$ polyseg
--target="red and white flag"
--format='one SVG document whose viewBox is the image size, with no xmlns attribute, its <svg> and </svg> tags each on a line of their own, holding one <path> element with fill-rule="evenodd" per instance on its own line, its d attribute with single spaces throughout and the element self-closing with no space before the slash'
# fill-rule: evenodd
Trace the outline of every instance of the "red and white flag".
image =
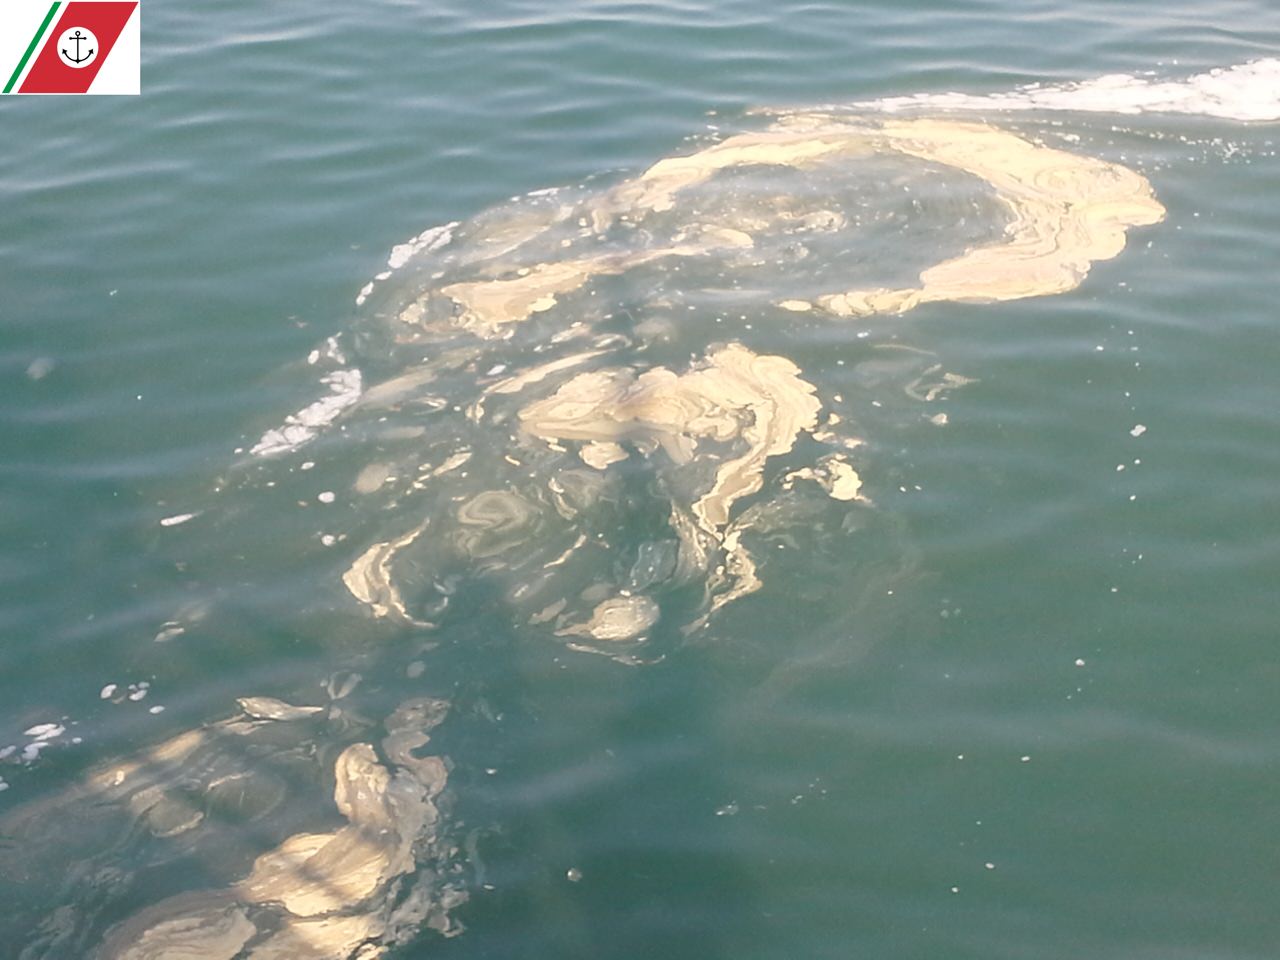
<svg viewBox="0 0 1280 960">
<path fill-rule="evenodd" d="M 0 77 L 7 77 L 3 94 L 136 94 L 140 92 L 140 6 L 138 0 L 5 0 L 0 5 Z"/>
</svg>

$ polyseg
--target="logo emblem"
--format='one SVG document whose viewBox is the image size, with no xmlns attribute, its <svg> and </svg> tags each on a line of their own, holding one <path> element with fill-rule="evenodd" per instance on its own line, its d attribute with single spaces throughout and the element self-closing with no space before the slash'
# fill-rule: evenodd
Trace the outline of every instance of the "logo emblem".
<svg viewBox="0 0 1280 960">
<path fill-rule="evenodd" d="M 65 64 L 75 69 L 82 69 L 88 66 L 97 58 L 98 44 L 96 36 L 86 28 L 76 27 L 63 32 L 58 41 L 58 49 L 60 57 Z"/>
<path fill-rule="evenodd" d="M 0 82 L 3 94 L 133 94 L 140 93 L 140 0 L 0 0 Z"/>
</svg>

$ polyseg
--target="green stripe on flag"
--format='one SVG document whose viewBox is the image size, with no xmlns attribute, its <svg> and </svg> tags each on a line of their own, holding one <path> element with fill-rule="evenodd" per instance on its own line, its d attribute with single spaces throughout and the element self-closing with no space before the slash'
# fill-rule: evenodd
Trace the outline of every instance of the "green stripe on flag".
<svg viewBox="0 0 1280 960">
<path fill-rule="evenodd" d="M 37 31 L 3 90 L 4 95 L 10 93 L 25 68 L 28 61 L 38 45 L 41 38 L 51 22 L 61 4 L 61 0 L 55 0 Z"/>
</svg>

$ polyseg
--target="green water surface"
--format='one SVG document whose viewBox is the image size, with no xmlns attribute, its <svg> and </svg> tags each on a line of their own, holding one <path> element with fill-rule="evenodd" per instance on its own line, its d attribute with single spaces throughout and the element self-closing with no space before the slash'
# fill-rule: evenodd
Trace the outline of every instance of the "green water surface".
<svg viewBox="0 0 1280 960">
<path fill-rule="evenodd" d="M 0 813 L 60 796 L 91 766 L 223 716 L 247 693 L 314 700 L 333 670 L 361 671 L 370 712 L 425 691 L 455 703 L 439 745 L 452 758 L 451 817 L 470 895 L 455 939 L 426 932 L 394 957 L 883 958 L 887 960 L 1262 960 L 1280 951 L 1276 903 L 1280 710 L 1276 657 L 1280 562 L 1277 292 L 1280 177 L 1275 126 L 1181 116 L 1019 115 L 1012 127 L 1143 171 L 1169 214 L 1066 295 L 994 305 L 931 304 L 859 338 L 860 327 L 799 320 L 789 329 L 716 332 L 786 352 L 825 392 L 846 394 L 873 516 L 838 559 L 800 552 L 761 591 L 648 667 L 632 668 L 524 637 L 483 582 L 460 590 L 449 630 L 430 638 L 373 624 L 347 597 L 337 577 L 353 557 L 293 546 L 298 516 L 264 496 L 205 526 L 160 527 L 228 477 L 241 449 L 316 394 L 296 366 L 318 342 L 351 326 L 354 297 L 398 242 L 541 187 L 617 181 L 717 130 L 749 127 L 749 109 L 956 90 L 973 94 L 1148 69 L 1173 78 L 1280 50 L 1280 8 L 1264 0 L 845 3 L 532 1 L 319 3 L 144 5 L 141 98 L 3 98 L 0 111 L 0 744 L 20 748 L 0 763 Z M 76 847 L 34 860 L 19 836 L 1 836 L 0 956 L 22 957 L 24 930 L 76 861 Z M 872 347 L 891 342 L 922 350 L 974 382 L 925 409 L 904 394 L 902 371 Z M 109 909 L 103 924 L 203 878 L 190 866 L 143 874 Z M 68 729 L 32 763 L 21 762 L 25 729 L 55 721 Z M 100 689 L 146 681 L 145 698 L 113 704 Z M 169 621 L 186 632 L 156 643 Z"/>
</svg>

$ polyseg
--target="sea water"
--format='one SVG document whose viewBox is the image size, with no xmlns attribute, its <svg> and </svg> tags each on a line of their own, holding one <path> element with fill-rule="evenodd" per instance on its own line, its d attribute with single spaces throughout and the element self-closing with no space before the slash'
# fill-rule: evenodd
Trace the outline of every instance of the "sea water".
<svg viewBox="0 0 1280 960">
<path fill-rule="evenodd" d="M 668 4 L 279 6 L 144 11 L 142 98 L 4 100 L 0 482 L 0 956 L 141 956 L 190 923 L 206 956 L 482 956 L 1269 957 L 1280 934 L 1271 910 L 1275 703 L 1271 662 L 1280 517 L 1274 509 L 1277 11 L 1240 3 Z M 1121 245 L 1080 255 L 1071 196 L 1016 189 L 988 161 L 920 154 L 921 129 L 885 137 L 886 124 L 975 128 L 1139 178 L 1161 211 L 1118 227 Z M 823 163 L 728 164 L 660 209 L 626 192 L 662 164 L 815 115 L 863 131 Z M 927 289 L 930 269 L 1007 243 L 1043 198 L 1057 225 L 1022 266 L 1069 263 L 1054 290 L 933 287 L 949 295 L 862 312 L 826 309 L 825 295 Z M 521 306 L 497 283 L 559 276 Z M 503 320 L 475 312 L 476 294 L 498 294 Z M 353 808 L 342 784 L 379 799 Z"/>
</svg>

